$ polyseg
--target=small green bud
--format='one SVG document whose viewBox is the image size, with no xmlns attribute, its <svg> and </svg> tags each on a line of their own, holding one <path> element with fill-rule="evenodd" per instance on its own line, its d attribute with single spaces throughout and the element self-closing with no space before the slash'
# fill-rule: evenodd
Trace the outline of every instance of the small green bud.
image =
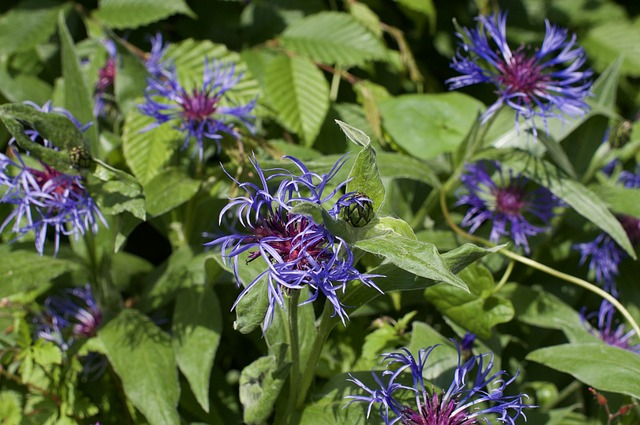
<svg viewBox="0 0 640 425">
<path fill-rule="evenodd" d="M 375 214 L 373 207 L 373 202 L 364 193 L 356 193 L 341 202 L 342 204 L 339 217 L 355 227 L 362 227 L 366 225 L 374 218 Z"/>
<path fill-rule="evenodd" d="M 611 128 L 608 139 L 609 144 L 611 148 L 619 148 L 623 146 L 629 142 L 631 136 L 632 128 L 632 123 L 627 120 L 618 123 Z"/>
<path fill-rule="evenodd" d="M 85 149 L 81 147 L 72 147 L 69 153 L 69 157 L 75 168 L 83 169 L 87 169 L 90 167 L 92 158 L 89 152 Z"/>
</svg>

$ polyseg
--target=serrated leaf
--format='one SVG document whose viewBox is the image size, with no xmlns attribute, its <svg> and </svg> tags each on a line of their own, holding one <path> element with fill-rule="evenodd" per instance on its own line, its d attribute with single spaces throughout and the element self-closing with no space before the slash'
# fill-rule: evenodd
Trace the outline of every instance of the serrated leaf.
<svg viewBox="0 0 640 425">
<path fill-rule="evenodd" d="M 126 118 L 122 135 L 123 153 L 127 164 L 142 185 L 146 185 L 152 178 L 159 174 L 164 165 L 174 153 L 179 145 L 184 142 L 184 135 L 173 129 L 169 124 L 143 131 L 153 122 L 153 118 L 143 115 L 133 108 Z"/>
<path fill-rule="evenodd" d="M 309 16 L 294 23 L 285 30 L 281 37 L 281 41 L 284 47 L 309 57 L 314 60 L 327 63 L 349 66 L 356 66 L 364 64 L 369 60 L 385 59 L 386 55 L 385 47 L 375 35 L 348 14 L 336 12 L 323 12 Z"/>
<path fill-rule="evenodd" d="M 380 101 L 379 107 L 385 129 L 393 138 L 395 142 L 411 155 L 420 159 L 429 159 L 446 152 L 454 152 L 464 140 L 467 134 L 477 120 L 478 114 L 485 107 L 478 101 L 465 94 L 455 92 L 435 94 L 418 94 L 404 95 Z"/>
<path fill-rule="evenodd" d="M 20 292 L 28 291 L 46 283 L 58 276 L 78 268 L 77 264 L 67 260 L 53 258 L 39 255 L 35 253 L 23 251 L 16 251 L 3 254 L 0 264 L 0 298 L 7 297 Z"/>
<path fill-rule="evenodd" d="M 114 29 L 132 29 L 161 20 L 175 14 L 183 14 L 191 17 L 195 17 L 195 15 L 183 0 L 101 0 L 98 9 L 95 13 L 96 17 L 101 20 L 108 26 Z"/>
<path fill-rule="evenodd" d="M 394 233 L 388 234 L 356 242 L 355 247 L 363 250 L 383 257 L 395 264 L 397 266 L 411 273 L 424 278 L 449 284 L 468 292 L 467 285 L 450 271 L 434 245 L 400 236 Z"/>
<path fill-rule="evenodd" d="M 121 380 L 123 389 L 129 401 L 141 411 L 151 425 L 173 425 L 181 422 L 177 409 L 180 392 L 177 369 L 170 337 L 143 314 L 134 309 L 125 309 L 98 331 L 98 335 L 104 346 L 107 357 L 114 370 Z"/>
<path fill-rule="evenodd" d="M 385 189 L 381 179 L 376 160 L 376 152 L 370 145 L 362 149 L 358 154 L 349 175 L 349 179 L 346 189 L 349 193 L 353 191 L 363 193 L 373 201 L 373 207 L 375 212 L 379 211 L 385 199 Z"/>
<path fill-rule="evenodd" d="M 568 373 L 586 384 L 599 390 L 625 394 L 640 399 L 640 356 L 634 352 L 602 343 L 575 343 L 542 348 L 529 353 L 526 358 L 563 372 Z"/>
<path fill-rule="evenodd" d="M 200 186 L 200 182 L 192 179 L 181 169 L 175 167 L 171 167 L 165 169 L 144 185 L 144 190 L 146 201 L 146 208 L 148 213 L 152 216 L 157 216 L 169 211 L 191 199 L 197 192 Z"/>
<path fill-rule="evenodd" d="M 484 267 L 472 265 L 461 271 L 459 275 L 468 285 L 470 292 L 466 292 L 446 285 L 436 285 L 425 290 L 425 296 L 441 313 L 446 315 L 456 323 L 484 339 L 491 338 L 492 329 L 495 325 L 510 321 L 514 315 L 514 310 L 509 300 L 492 294 L 495 284 L 490 271 Z"/>
<path fill-rule="evenodd" d="M 58 30 L 61 46 L 61 55 L 62 69 L 64 80 L 64 108 L 68 110 L 80 123 L 84 125 L 95 121 L 93 114 L 93 101 L 92 92 L 89 88 L 81 70 L 80 61 L 74 46 L 73 41 L 65 22 L 64 14 L 61 11 L 58 18 Z M 102 152 L 99 151 L 99 146 L 97 126 L 92 125 L 84 133 L 89 140 L 91 147 L 94 156 L 101 157 Z"/>
<path fill-rule="evenodd" d="M 181 291 L 177 297 L 172 325 L 173 334 L 172 339 L 178 366 L 187 379 L 193 392 L 201 407 L 207 412 L 209 411 L 209 385 L 211 372 L 216 352 L 220 341 L 222 329 L 222 317 L 218 299 L 214 291 L 209 287 L 197 285 Z"/>
<path fill-rule="evenodd" d="M 67 8 L 68 4 L 54 1 L 44 0 L 30 0 L 21 2 L 0 17 L 0 54 L 9 54 L 16 51 L 32 48 L 45 41 L 55 32 L 58 15 L 61 11 Z"/>
<path fill-rule="evenodd" d="M 640 45 L 636 42 L 640 37 L 640 28 L 624 21 L 620 20 L 615 22 L 606 22 L 591 29 L 581 42 L 589 57 L 594 63 L 594 67 L 600 71 L 616 61 L 622 55 L 624 58 L 620 71 L 623 74 L 636 77 L 640 75 Z"/>
<path fill-rule="evenodd" d="M 268 66 L 265 77 L 266 91 L 270 103 L 278 114 L 278 119 L 290 130 L 299 134 L 307 146 L 311 146 L 319 132 L 322 124 L 329 108 L 329 87 L 323 73 L 308 60 L 301 57 L 280 56 L 272 61 Z"/>
</svg>

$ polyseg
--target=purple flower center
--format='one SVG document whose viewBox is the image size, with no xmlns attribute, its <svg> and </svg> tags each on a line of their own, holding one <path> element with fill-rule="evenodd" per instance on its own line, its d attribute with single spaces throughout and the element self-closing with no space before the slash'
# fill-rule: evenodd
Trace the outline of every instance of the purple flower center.
<svg viewBox="0 0 640 425">
<path fill-rule="evenodd" d="M 526 205 L 526 203 L 522 189 L 518 187 L 509 186 L 504 188 L 499 188 L 495 194 L 496 204 L 496 210 L 510 216 L 517 216 L 521 215 L 521 212 Z"/>
<path fill-rule="evenodd" d="M 219 96 L 210 96 L 209 92 L 204 90 L 194 89 L 191 96 L 184 94 L 181 100 L 182 110 L 182 114 L 186 121 L 191 121 L 202 122 L 215 113 L 217 109 L 217 105 L 219 100 Z"/>
<path fill-rule="evenodd" d="M 640 220 L 634 217 L 628 216 L 623 216 L 619 218 L 619 219 L 630 240 L 632 244 L 636 245 L 640 243 Z"/>
<path fill-rule="evenodd" d="M 498 68 L 501 73 L 497 78 L 499 82 L 505 90 L 507 94 L 517 94 L 524 95 L 520 98 L 527 103 L 531 103 L 534 98 L 545 90 L 546 83 L 550 80 L 549 76 L 544 74 L 535 57 L 527 57 L 520 47 L 513 55 L 510 60 L 498 63 Z"/>
<path fill-rule="evenodd" d="M 67 178 L 68 176 L 49 166 L 47 164 L 41 163 L 44 168 L 44 171 L 29 168 L 28 170 L 34 177 L 39 187 L 44 188 L 48 185 L 52 185 L 53 189 L 48 193 L 54 193 L 63 196 L 67 193 L 71 192 L 77 195 L 84 195 L 84 189 L 79 185 L 75 179 L 71 178 Z"/>
<path fill-rule="evenodd" d="M 441 402 L 438 394 L 434 394 L 429 398 L 427 398 L 426 403 L 420 407 L 420 412 L 415 412 L 407 406 L 403 412 L 401 422 L 404 425 L 471 425 L 479 423 L 473 417 L 469 418 L 464 411 L 454 412 L 457 407 L 455 400 L 444 400 Z"/>
<path fill-rule="evenodd" d="M 98 81 L 96 84 L 96 91 L 103 93 L 114 84 L 115 77 L 116 73 L 116 60 L 113 58 L 109 58 L 106 63 L 104 67 L 99 70 L 99 76 Z"/>
</svg>

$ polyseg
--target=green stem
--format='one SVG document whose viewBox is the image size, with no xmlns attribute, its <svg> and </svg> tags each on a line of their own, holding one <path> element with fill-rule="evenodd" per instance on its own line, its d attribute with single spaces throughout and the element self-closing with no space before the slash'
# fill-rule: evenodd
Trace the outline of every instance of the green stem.
<svg viewBox="0 0 640 425">
<path fill-rule="evenodd" d="M 105 257 L 105 254 L 99 257 L 97 252 L 94 234 L 90 231 L 86 231 L 84 237 L 85 245 L 87 250 L 90 272 L 90 282 L 98 303 L 104 316 L 108 317 L 121 309 L 121 299 L 119 294 L 112 282 L 111 277 L 110 257 Z"/>
<path fill-rule="evenodd" d="M 291 369 L 289 377 L 290 385 L 290 393 L 287 408 L 287 423 L 291 423 L 292 414 L 296 408 L 297 395 L 299 390 L 298 386 L 300 383 L 300 353 L 299 340 L 298 317 L 298 304 L 300 293 L 298 290 L 294 290 L 289 301 L 289 333 L 290 351 Z"/>
<path fill-rule="evenodd" d="M 492 292 L 497 293 L 501 289 L 508 280 L 513 270 L 515 263 L 516 262 L 512 259 L 511 259 L 501 279 Z"/>
<path fill-rule="evenodd" d="M 597 295 L 611 303 L 622 315 L 628 322 L 634 330 L 636 334 L 640 336 L 640 328 L 629 312 L 617 299 L 607 292 L 596 286 L 584 280 L 557 270 L 533 260 L 514 253 L 505 248 L 498 251 L 498 252 L 511 259 L 548 274 L 583 288 Z M 469 240 L 481 243 L 487 246 L 494 246 L 496 245 L 482 238 L 468 234 L 460 228 L 451 220 L 446 203 L 446 193 L 443 191 L 440 198 L 443 215 L 448 224 L 455 232 Z"/>
<path fill-rule="evenodd" d="M 320 357 L 322 350 L 331 331 L 338 321 L 331 319 L 332 307 L 330 303 L 326 302 L 322 313 L 319 322 L 316 335 L 312 346 L 310 355 L 303 373 L 298 390 L 296 408 L 301 409 L 304 404 L 308 392 L 316 372 L 316 367 Z"/>
</svg>

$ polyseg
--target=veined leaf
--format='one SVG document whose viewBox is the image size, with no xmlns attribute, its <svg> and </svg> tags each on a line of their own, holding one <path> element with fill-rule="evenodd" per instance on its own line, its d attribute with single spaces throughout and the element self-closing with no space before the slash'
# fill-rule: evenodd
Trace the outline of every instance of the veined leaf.
<svg viewBox="0 0 640 425">
<path fill-rule="evenodd" d="M 104 345 L 107 357 L 121 381 L 126 396 L 142 413 L 151 425 L 172 425 L 180 423 L 177 407 L 180 391 L 176 364 L 170 337 L 139 311 L 131 309 L 125 309 L 98 331 L 98 336 Z"/>
<path fill-rule="evenodd" d="M 273 60 L 269 65 L 265 75 L 266 93 L 270 103 L 278 113 L 278 117 L 282 124 L 290 130 L 299 134 L 307 146 L 311 146 L 316 138 L 329 107 L 329 87 L 322 72 L 308 60 L 301 57 L 294 57 L 282 56 Z"/>
<path fill-rule="evenodd" d="M 102 20 L 105 24 L 114 29 L 133 29 L 154 22 L 158 21 L 178 13 L 194 17 L 195 15 L 183 0 L 101 0 L 99 4 L 99 9 L 95 12 L 96 17 Z"/>
<path fill-rule="evenodd" d="M 354 191 L 363 193 L 373 201 L 373 208 L 375 212 L 379 211 L 385 199 L 385 189 L 381 179 L 376 160 L 376 152 L 371 146 L 367 145 L 359 153 L 351 170 L 346 188 L 348 192 Z"/>
<path fill-rule="evenodd" d="M 61 3 L 56 1 L 44 0 L 30 0 L 19 3 L 9 11 L 0 17 L 0 54 L 7 54 L 21 50 L 25 50 L 36 46 L 40 43 L 45 41 L 55 32 L 58 15 L 60 11 L 68 8 L 68 3 Z"/>
<path fill-rule="evenodd" d="M 614 22 L 607 22 L 593 28 L 588 32 L 586 36 L 581 42 L 587 53 L 594 61 L 594 67 L 599 71 L 603 70 L 610 64 L 616 61 L 619 56 L 625 56 L 620 71 L 623 74 L 630 75 L 635 77 L 640 76 L 640 45 L 636 42 L 640 37 L 640 27 L 635 26 L 630 23 L 618 20 Z"/>
<path fill-rule="evenodd" d="M 78 268 L 76 263 L 66 260 L 53 258 L 45 256 L 41 256 L 35 253 L 23 251 L 16 251 L 3 254 L 0 264 L 0 298 L 6 297 L 21 292 L 25 292 L 45 284 L 54 278 L 64 273 Z"/>
<path fill-rule="evenodd" d="M 375 35 L 348 14 L 336 12 L 322 12 L 300 20 L 287 28 L 280 38 L 284 47 L 309 57 L 314 60 L 326 63 L 355 66 L 364 64 L 368 60 L 384 59 L 386 55 L 385 47 Z"/>
<path fill-rule="evenodd" d="M 182 170 L 176 167 L 171 167 L 163 170 L 162 173 L 158 174 L 145 185 L 144 189 L 146 200 L 146 206 L 147 210 L 151 216 L 158 216 L 186 202 L 196 194 L 200 186 L 200 182 L 192 179 Z"/>
</svg>

